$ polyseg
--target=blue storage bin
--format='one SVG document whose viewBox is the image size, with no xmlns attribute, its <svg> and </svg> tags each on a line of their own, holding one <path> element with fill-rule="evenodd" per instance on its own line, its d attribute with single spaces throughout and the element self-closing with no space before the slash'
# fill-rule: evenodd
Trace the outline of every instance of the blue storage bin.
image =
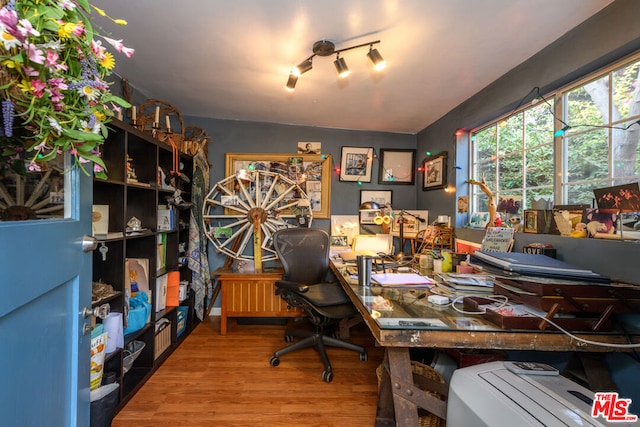
<svg viewBox="0 0 640 427">
<path fill-rule="evenodd" d="M 185 331 L 187 322 L 188 311 L 189 307 L 187 306 L 178 306 L 177 309 L 177 335 L 178 337 Z"/>
</svg>

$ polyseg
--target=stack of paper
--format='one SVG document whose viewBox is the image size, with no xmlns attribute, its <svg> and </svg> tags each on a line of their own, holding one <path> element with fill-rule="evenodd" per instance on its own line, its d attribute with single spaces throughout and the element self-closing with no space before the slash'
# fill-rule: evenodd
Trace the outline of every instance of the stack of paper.
<svg viewBox="0 0 640 427">
<path fill-rule="evenodd" d="M 494 277 L 490 275 L 471 273 L 437 273 L 436 290 L 437 293 L 449 296 L 460 296 L 489 294 L 493 294 L 493 289 Z"/>
<path fill-rule="evenodd" d="M 371 275 L 371 281 L 382 286 L 389 286 L 393 287 L 406 286 L 424 286 L 433 285 L 435 282 L 430 278 L 414 273 L 378 273 Z"/>
</svg>

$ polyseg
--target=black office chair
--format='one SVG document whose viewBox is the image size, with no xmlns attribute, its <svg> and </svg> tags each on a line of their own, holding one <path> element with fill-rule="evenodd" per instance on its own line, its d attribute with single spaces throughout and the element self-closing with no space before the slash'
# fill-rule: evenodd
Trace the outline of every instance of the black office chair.
<svg viewBox="0 0 640 427">
<path fill-rule="evenodd" d="M 315 326 L 315 331 L 298 342 L 276 351 L 269 361 L 272 366 L 278 366 L 280 362 L 279 358 L 287 353 L 303 348 L 314 347 L 320 355 L 325 367 L 322 377 L 323 381 L 331 382 L 333 378 L 332 368 L 325 349 L 326 345 L 350 349 L 360 353 L 360 360 L 367 361 L 366 348 L 326 335 L 331 332 L 330 327 L 344 318 L 357 315 L 357 311 L 339 283 L 326 281 L 332 275 L 329 266 L 329 236 L 323 230 L 307 228 L 287 228 L 276 231 L 272 236 L 273 245 L 283 265 L 284 271 L 283 279 L 276 282 L 276 294 L 280 295 L 290 306 L 302 308 L 309 319 Z M 285 340 L 290 343 L 296 333 L 288 331 L 285 334 Z"/>
</svg>

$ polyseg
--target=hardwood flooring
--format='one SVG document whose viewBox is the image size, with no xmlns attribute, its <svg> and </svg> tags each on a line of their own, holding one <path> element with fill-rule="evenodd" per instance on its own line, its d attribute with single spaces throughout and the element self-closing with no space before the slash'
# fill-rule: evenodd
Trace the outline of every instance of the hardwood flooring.
<svg viewBox="0 0 640 427">
<path fill-rule="evenodd" d="M 210 317 L 200 324 L 172 354 L 113 420 L 112 427 L 209 426 L 262 426 L 275 427 L 282 426 L 353 427 L 374 425 L 377 403 L 377 377 L 375 371 L 383 357 L 383 349 L 375 346 L 375 341 L 364 323 L 351 329 L 351 342 L 367 347 L 368 361 L 360 361 L 358 353 L 348 350 L 328 347 L 328 352 L 335 376 L 331 383 L 322 382 L 322 362 L 314 349 L 299 350 L 281 357 L 279 366 L 273 368 L 268 361 L 275 351 L 285 346 L 283 325 L 238 325 L 234 319 L 229 319 L 228 334 L 224 336 L 219 335 L 219 317 Z"/>
</svg>

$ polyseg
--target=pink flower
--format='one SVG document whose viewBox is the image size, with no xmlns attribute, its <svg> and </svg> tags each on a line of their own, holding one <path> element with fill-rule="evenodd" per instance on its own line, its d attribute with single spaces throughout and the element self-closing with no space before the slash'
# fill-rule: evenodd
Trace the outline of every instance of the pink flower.
<svg viewBox="0 0 640 427">
<path fill-rule="evenodd" d="M 34 29 L 31 23 L 28 19 L 21 19 L 19 22 L 20 25 L 17 28 L 18 35 L 22 38 L 22 40 L 26 39 L 29 35 L 36 36 L 40 36 L 40 32 Z"/>
<path fill-rule="evenodd" d="M 68 89 L 68 85 L 65 82 L 64 78 L 52 78 L 48 80 L 48 84 L 50 85 L 52 89 L 57 89 L 64 90 Z"/>
<path fill-rule="evenodd" d="M 98 173 L 103 171 L 104 169 L 99 164 L 95 163 L 94 164 L 94 172 Z"/>
<path fill-rule="evenodd" d="M 29 163 L 28 170 L 31 171 L 41 171 L 41 167 L 34 161 L 33 160 Z"/>
<path fill-rule="evenodd" d="M 11 30 L 15 30 L 17 25 L 18 20 L 18 16 L 16 12 L 5 7 L 0 9 L 0 23 L 4 25 Z"/>
<path fill-rule="evenodd" d="M 129 58 L 134 54 L 135 50 L 136 49 L 131 48 L 123 47 L 122 52 L 123 53 Z"/>
<path fill-rule="evenodd" d="M 32 77 L 39 76 L 39 71 L 35 70 L 34 68 L 29 66 L 26 66 L 23 68 L 26 75 Z"/>
<path fill-rule="evenodd" d="M 64 11 L 64 9 L 68 10 L 72 10 L 76 8 L 76 6 L 74 2 L 70 0 L 62 0 L 58 2 L 58 4 Z"/>
<path fill-rule="evenodd" d="M 85 34 L 85 30 L 84 26 L 80 23 L 78 23 L 75 27 L 72 33 L 77 37 L 79 37 Z"/>
<path fill-rule="evenodd" d="M 131 57 L 135 51 L 135 49 L 125 47 L 122 42 L 122 39 L 118 40 L 113 39 L 106 37 L 104 37 L 105 40 L 116 49 L 117 53 L 118 52 L 124 53 L 127 57 Z"/>
<path fill-rule="evenodd" d="M 32 79 L 30 83 L 33 88 L 33 92 L 34 94 L 37 98 L 41 98 L 44 94 L 44 90 L 46 87 L 46 83 L 45 83 L 38 79 Z"/>
<path fill-rule="evenodd" d="M 45 60 L 42 50 L 35 48 L 37 47 L 33 44 L 28 44 L 28 54 L 29 60 L 35 63 L 39 64 L 43 64 Z"/>
</svg>

